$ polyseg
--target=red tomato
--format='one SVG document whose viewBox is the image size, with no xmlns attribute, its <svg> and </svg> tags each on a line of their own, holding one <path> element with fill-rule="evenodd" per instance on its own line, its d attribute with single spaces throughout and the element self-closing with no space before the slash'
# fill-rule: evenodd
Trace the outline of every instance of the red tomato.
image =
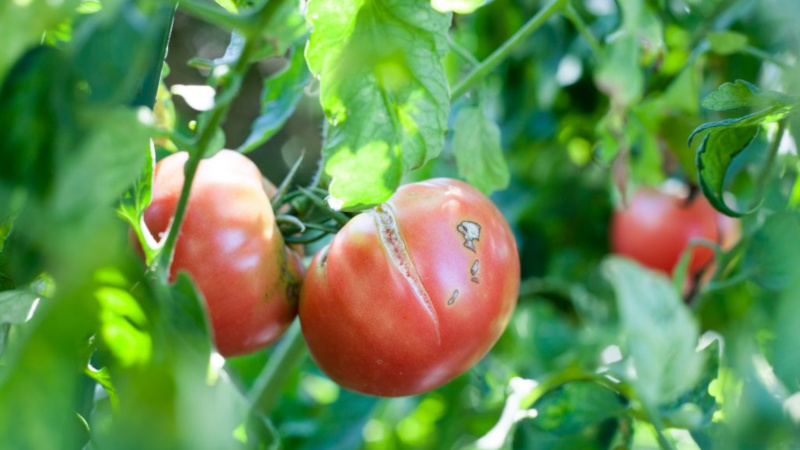
<svg viewBox="0 0 800 450">
<path fill-rule="evenodd" d="M 650 268 L 670 274 L 691 240 L 702 238 L 719 243 L 720 237 L 717 212 L 700 194 L 687 205 L 686 199 L 651 189 L 641 189 L 631 199 L 627 209 L 615 211 L 612 218 L 610 242 L 612 251 L 629 257 Z M 693 275 L 711 262 L 714 254 L 712 250 L 703 246 L 698 246 L 693 249 L 689 267 L 689 274 Z"/>
<path fill-rule="evenodd" d="M 348 389 L 377 396 L 401 396 L 417 394 L 436 388 L 468 370 L 486 354 L 502 333 L 516 304 L 520 277 L 517 247 L 508 225 L 498 210 L 487 197 L 466 183 L 448 179 L 436 179 L 402 186 L 384 205 L 354 217 L 313 260 L 302 289 L 299 312 L 302 328 L 310 353 L 320 368 L 336 382 Z"/>
<path fill-rule="evenodd" d="M 232 356 L 247 353 L 269 345 L 283 333 L 296 315 L 299 284 L 302 274 L 302 265 L 297 255 L 287 250 L 275 222 L 272 209 L 262 184 L 262 177 L 257 167 L 246 157 L 236 152 L 225 150 L 201 162 L 193 182 L 186 214 L 177 242 L 171 273 L 173 277 L 179 271 L 188 271 L 205 298 L 217 348 L 223 356 Z M 145 214 L 145 223 L 156 238 L 160 239 L 172 219 L 184 181 L 183 168 L 189 154 L 182 152 L 166 157 L 156 165 L 153 188 L 153 199 Z"/>
</svg>

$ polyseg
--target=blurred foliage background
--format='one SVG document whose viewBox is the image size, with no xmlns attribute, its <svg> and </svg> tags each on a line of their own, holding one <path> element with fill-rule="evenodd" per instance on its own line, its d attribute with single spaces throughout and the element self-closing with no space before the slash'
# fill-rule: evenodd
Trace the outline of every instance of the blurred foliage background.
<svg viewBox="0 0 800 450">
<path fill-rule="evenodd" d="M 116 208 L 135 218 L 147 204 L 138 183 L 148 177 L 148 136 L 154 138 L 156 158 L 181 148 L 181 140 L 209 120 L 207 87 L 225 84 L 216 71 L 234 46 L 235 16 L 260 7 L 261 2 L 218 0 L 223 9 L 197 0 L 178 5 L 152 0 L 8 0 L 0 6 L 0 230 L 0 448 L 268 448 L 315 449 L 574 448 L 781 449 L 800 448 L 800 332 L 797 155 L 798 62 L 800 3 L 790 0 L 573 0 L 516 45 L 501 64 L 452 102 L 442 153 L 403 177 L 404 182 L 438 176 L 462 177 L 490 192 L 514 230 L 520 250 L 522 282 L 518 308 L 499 343 L 475 368 L 438 390 L 411 398 L 381 399 L 346 392 L 320 372 L 304 353 L 279 387 L 271 413 L 264 415 L 252 400 L 274 355 L 288 347 L 288 341 L 248 356 L 225 360 L 213 355 L 200 299 L 187 276 L 168 286 L 145 276 Z M 666 277 L 609 254 L 609 217 L 636 188 L 677 181 L 697 192 L 704 179 L 696 164 L 700 140 L 686 145 L 691 132 L 705 123 L 741 117 L 743 112 L 703 109 L 700 101 L 728 81 L 748 80 L 784 109 L 776 119 L 762 115 L 752 120 L 756 139 L 741 148 L 705 148 L 717 155 L 735 151 L 717 183 L 725 188 L 725 204 L 738 212 L 759 205 L 742 219 L 740 243 L 718 255 L 718 270 L 688 299 Z M 296 182 L 307 185 L 315 176 L 329 125 L 320 102 L 320 81 L 309 76 L 302 54 L 310 28 L 302 14 L 311 2 L 288 2 L 262 35 L 261 48 L 241 76 L 217 146 L 245 149 L 266 177 L 278 183 L 304 153 Z M 443 67 L 451 88 L 551 2 L 536 0 L 469 2 L 476 11 L 453 15 Z M 164 73 L 157 77 L 174 13 Z M 153 116 L 138 107 L 149 105 L 160 83 Z M 471 128 L 482 130 L 476 146 L 465 133 Z M 325 241 L 307 247 L 310 257 Z"/>
</svg>

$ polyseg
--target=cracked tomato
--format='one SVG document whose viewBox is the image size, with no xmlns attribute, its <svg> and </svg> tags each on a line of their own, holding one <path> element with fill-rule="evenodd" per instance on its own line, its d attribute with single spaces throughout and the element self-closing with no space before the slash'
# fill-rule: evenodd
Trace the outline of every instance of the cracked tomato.
<svg viewBox="0 0 800 450">
<path fill-rule="evenodd" d="M 303 332 L 312 357 L 324 372 L 345 388 L 376 396 L 401 396 L 417 394 L 439 387 L 471 368 L 488 352 L 503 331 L 516 304 L 520 278 L 519 260 L 516 243 L 507 222 L 489 199 L 469 184 L 450 179 L 435 179 L 402 186 L 387 202 L 372 210 L 358 215 L 339 231 L 330 244 L 315 256 L 304 281 L 299 312 Z"/>
<path fill-rule="evenodd" d="M 223 356 L 233 356 L 251 352 L 269 345 L 283 333 L 296 315 L 299 284 L 302 274 L 302 265 L 297 255 L 287 249 L 277 227 L 271 206 L 263 185 L 260 171 L 248 158 L 236 152 L 224 150 L 200 163 L 193 182 L 185 218 L 177 242 L 170 274 L 187 271 L 205 297 L 217 349 Z M 154 176 L 152 201 L 145 213 L 145 223 L 152 234 L 159 240 L 172 219 L 184 181 L 184 165 L 188 157 L 187 153 L 181 152 L 166 157 L 157 164 Z"/>
</svg>

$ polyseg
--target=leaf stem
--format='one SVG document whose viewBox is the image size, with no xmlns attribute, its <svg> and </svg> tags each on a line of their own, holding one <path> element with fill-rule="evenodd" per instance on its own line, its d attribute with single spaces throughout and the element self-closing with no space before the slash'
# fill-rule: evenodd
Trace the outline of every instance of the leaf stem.
<svg viewBox="0 0 800 450">
<path fill-rule="evenodd" d="M 651 423 L 658 442 L 662 450 L 675 450 L 673 443 L 668 439 L 664 431 L 663 425 L 660 419 L 656 414 L 649 406 L 642 404 L 642 408 L 647 420 Z"/>
<path fill-rule="evenodd" d="M 566 6 L 564 13 L 565 16 L 575 27 L 579 33 L 585 40 L 593 52 L 596 59 L 601 54 L 602 48 L 599 42 L 589 29 L 587 25 L 583 20 L 578 12 L 571 3 Z"/>
<path fill-rule="evenodd" d="M 248 396 L 250 403 L 254 408 L 258 408 L 266 417 L 270 415 L 282 393 L 282 388 L 295 366 L 305 357 L 305 344 L 298 319 L 288 329 L 285 336 L 269 359 L 265 367 L 256 380 Z"/>
<path fill-rule="evenodd" d="M 554 0 L 544 8 L 521 27 L 518 31 L 499 47 L 487 58 L 480 65 L 475 68 L 460 82 L 454 87 L 451 96 L 451 100 L 455 100 L 468 92 L 472 85 L 483 78 L 509 56 L 511 52 L 527 38 L 531 34 L 538 29 L 554 14 L 564 9 L 568 0 Z"/>
</svg>

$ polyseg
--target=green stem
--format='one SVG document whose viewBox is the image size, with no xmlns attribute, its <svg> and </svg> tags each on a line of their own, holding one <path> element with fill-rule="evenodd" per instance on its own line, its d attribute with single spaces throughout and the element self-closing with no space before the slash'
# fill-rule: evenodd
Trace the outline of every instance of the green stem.
<svg viewBox="0 0 800 450">
<path fill-rule="evenodd" d="M 564 12 L 565 16 L 576 28 L 579 33 L 586 41 L 592 50 L 595 57 L 599 57 L 602 51 L 602 47 L 597 39 L 591 32 L 588 27 L 572 4 L 568 4 Z"/>
<path fill-rule="evenodd" d="M 455 100 L 463 95 L 470 89 L 473 84 L 482 79 L 508 57 L 512 51 L 526 39 L 531 34 L 543 25 L 552 15 L 563 10 L 568 0 L 553 0 L 550 4 L 540 11 L 520 28 L 517 32 L 497 49 L 485 60 L 477 67 L 470 72 L 465 78 L 454 87 L 451 96 L 451 100 Z"/>
<path fill-rule="evenodd" d="M 470 52 L 455 41 L 448 35 L 449 44 L 450 48 L 459 56 L 463 59 L 468 62 L 475 67 L 480 65 L 480 61 Z"/>
<path fill-rule="evenodd" d="M 216 105 L 208 120 L 201 122 L 199 133 L 195 144 L 184 167 L 184 182 L 172 222 L 167 232 L 166 238 L 150 269 L 158 279 L 165 282 L 168 278 L 169 269 L 173 259 L 178 234 L 185 216 L 193 180 L 200 162 L 206 155 L 209 146 L 217 130 L 221 125 L 231 106 L 230 100 Z M 250 58 L 257 48 L 257 36 L 253 30 L 258 30 L 267 23 L 284 0 L 270 0 L 261 9 L 246 17 L 248 22 L 254 24 L 242 30 L 247 33 L 245 43 L 232 69 L 231 79 L 235 81 L 243 77 L 250 63 Z M 237 82 L 231 82 L 225 87 L 220 88 L 217 94 L 217 98 L 232 97 L 239 88 L 241 83 Z"/>
<path fill-rule="evenodd" d="M 256 380 L 248 396 L 251 405 L 259 409 L 262 414 L 268 416 L 276 405 L 278 400 L 282 394 L 282 388 L 295 366 L 301 362 L 305 355 L 305 344 L 301 330 L 299 320 L 296 320 L 287 331 L 285 336 L 269 359 L 264 369 Z"/>
</svg>

